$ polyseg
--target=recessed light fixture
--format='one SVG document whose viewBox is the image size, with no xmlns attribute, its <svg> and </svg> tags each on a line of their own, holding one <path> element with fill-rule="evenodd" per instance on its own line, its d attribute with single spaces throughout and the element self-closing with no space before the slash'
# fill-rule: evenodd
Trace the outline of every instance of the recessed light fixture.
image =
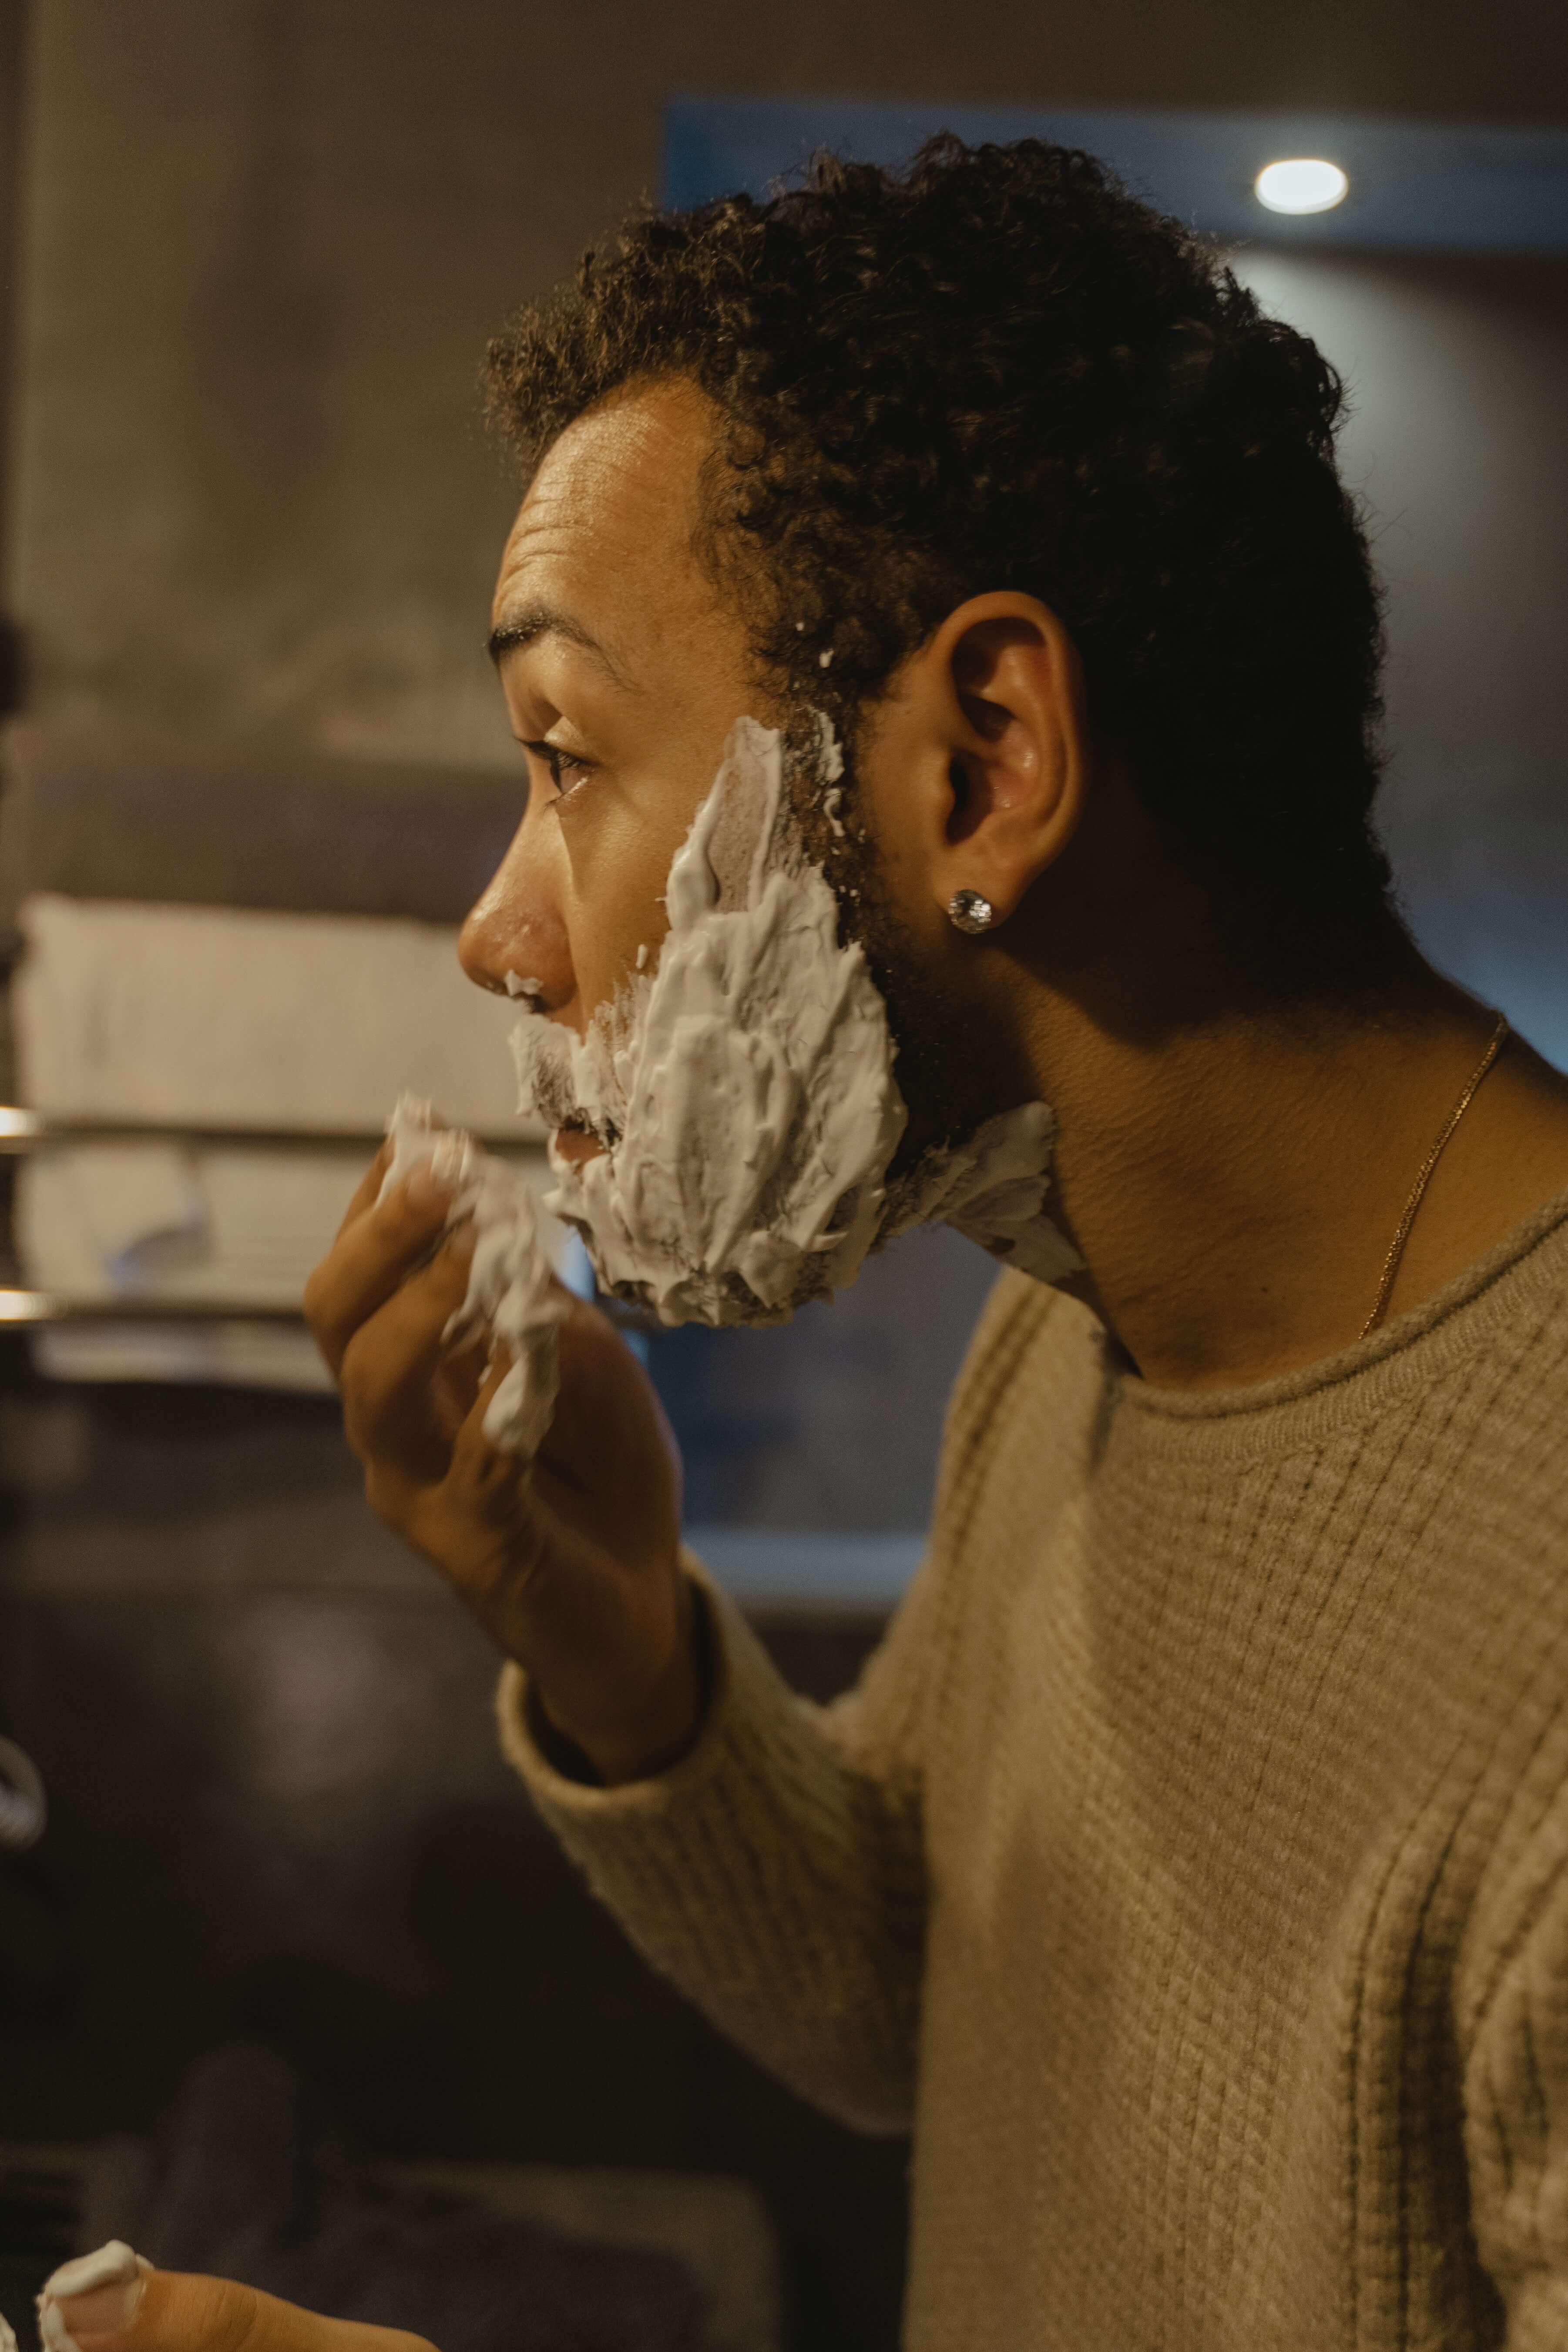
<svg viewBox="0 0 1568 2352">
<path fill-rule="evenodd" d="M 1348 176 L 1337 164 L 1322 159 L 1297 158 L 1274 162 L 1258 173 L 1255 182 L 1255 193 L 1264 207 L 1281 214 L 1304 215 L 1321 213 L 1340 205 L 1349 191 Z"/>
</svg>

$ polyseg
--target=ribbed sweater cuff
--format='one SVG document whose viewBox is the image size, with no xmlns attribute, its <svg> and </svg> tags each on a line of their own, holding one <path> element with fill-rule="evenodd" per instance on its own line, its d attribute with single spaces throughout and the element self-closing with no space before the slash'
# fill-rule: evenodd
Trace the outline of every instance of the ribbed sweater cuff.
<svg viewBox="0 0 1568 2352">
<path fill-rule="evenodd" d="M 700 1560 L 683 1547 L 680 1561 L 707 1620 L 710 1683 L 703 1723 L 694 1744 L 672 1767 L 646 1779 L 608 1788 L 562 1772 L 542 1748 L 531 1720 L 529 1679 L 521 1668 L 510 1660 L 503 1668 L 496 1696 L 502 1751 L 529 1788 L 538 1809 L 573 1848 L 601 1822 L 612 1835 L 618 1825 L 681 1810 L 708 1784 L 726 1748 L 731 1717 L 794 1706 L 790 1693 L 732 1601 L 715 1585 Z"/>
</svg>

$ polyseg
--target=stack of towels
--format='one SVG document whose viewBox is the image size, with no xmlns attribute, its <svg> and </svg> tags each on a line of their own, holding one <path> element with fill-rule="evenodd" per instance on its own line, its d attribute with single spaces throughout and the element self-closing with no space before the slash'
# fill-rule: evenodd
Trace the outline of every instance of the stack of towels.
<svg viewBox="0 0 1568 2352">
<path fill-rule="evenodd" d="M 38 893 L 20 909 L 26 952 L 12 992 L 21 1095 L 29 1108 L 54 1118 L 169 1129 L 129 1141 L 62 1143 L 21 1163 L 16 1210 L 16 1252 L 30 1286 L 79 1298 L 146 1297 L 297 1307 L 306 1276 L 331 1242 L 394 1103 L 404 1088 L 430 1098 L 442 1117 L 489 1139 L 515 1138 L 541 1190 L 549 1182 L 541 1136 L 519 1122 L 507 1034 L 518 1008 L 478 992 L 458 970 L 453 929 L 414 921 L 79 899 Z M 42 1328 L 36 1343 L 43 1370 L 70 1379 L 199 1379 L 307 1389 L 325 1385 L 325 1374 L 301 1326 L 236 1322 Z M 273 1137 L 364 1135 L 366 1142 L 338 1150 L 268 1140 Z M 255 1143 L 188 1144 L 180 1129 L 234 1129 Z M 562 1270 L 574 1276 L 569 1236 L 552 1229 Z"/>
</svg>

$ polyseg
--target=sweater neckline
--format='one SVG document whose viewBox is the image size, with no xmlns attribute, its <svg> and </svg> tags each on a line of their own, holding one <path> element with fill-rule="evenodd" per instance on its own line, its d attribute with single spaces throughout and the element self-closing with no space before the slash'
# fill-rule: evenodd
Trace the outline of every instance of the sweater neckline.
<svg viewBox="0 0 1568 2352">
<path fill-rule="evenodd" d="M 1545 1202 L 1440 1290 L 1371 1335 L 1325 1358 L 1269 1379 L 1232 1388 L 1197 1391 L 1152 1386 L 1134 1371 L 1118 1369 L 1108 1349 L 1108 1379 L 1118 1408 L 1173 1430 L 1202 1423 L 1223 1430 L 1247 1452 L 1308 1441 L 1348 1422 L 1363 1423 L 1414 1389 L 1427 1386 L 1447 1369 L 1482 1351 L 1495 1336 L 1527 1324 L 1531 1309 L 1568 1288 L 1568 1189 Z"/>
</svg>

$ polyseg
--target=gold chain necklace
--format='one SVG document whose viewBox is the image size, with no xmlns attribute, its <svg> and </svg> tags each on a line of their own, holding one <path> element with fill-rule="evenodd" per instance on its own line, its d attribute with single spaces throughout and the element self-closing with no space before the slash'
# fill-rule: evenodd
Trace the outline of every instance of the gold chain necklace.
<svg viewBox="0 0 1568 2352">
<path fill-rule="evenodd" d="M 1423 1165 L 1408 1200 L 1384 1267 L 1375 1304 L 1359 1337 L 1369 1337 L 1382 1319 L 1414 1221 L 1429 1181 L 1442 1153 L 1481 1083 L 1497 1058 L 1510 1030 L 1506 1016 L 1500 1016 L 1481 1061 L 1461 1094 Z"/>
</svg>

